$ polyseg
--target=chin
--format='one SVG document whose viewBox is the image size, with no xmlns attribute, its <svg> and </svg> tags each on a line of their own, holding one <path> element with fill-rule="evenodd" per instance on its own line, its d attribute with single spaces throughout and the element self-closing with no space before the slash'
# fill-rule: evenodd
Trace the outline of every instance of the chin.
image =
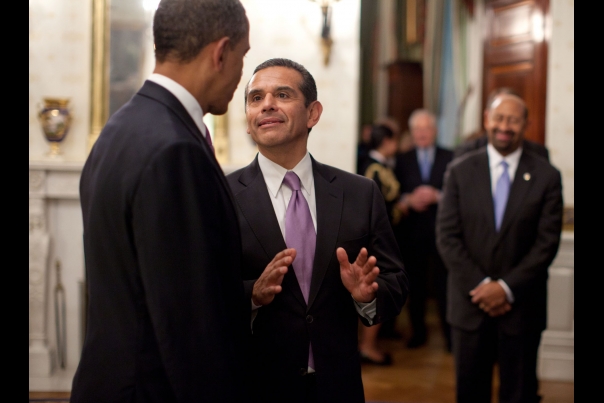
<svg viewBox="0 0 604 403">
<path fill-rule="evenodd" d="M 228 103 L 227 105 L 216 107 L 218 106 L 211 106 L 209 107 L 207 112 L 213 115 L 224 115 L 228 110 Z"/>
</svg>

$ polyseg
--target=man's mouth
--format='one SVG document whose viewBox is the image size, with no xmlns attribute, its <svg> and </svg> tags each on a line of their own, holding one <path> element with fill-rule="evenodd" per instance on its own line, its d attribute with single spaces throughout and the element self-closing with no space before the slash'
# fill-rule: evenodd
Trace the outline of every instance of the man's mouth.
<svg viewBox="0 0 604 403">
<path fill-rule="evenodd" d="M 283 121 L 282 119 L 274 118 L 266 118 L 264 119 L 263 119 L 259 122 L 258 127 L 270 127 L 270 126 L 278 124 L 283 123 Z"/>
<path fill-rule="evenodd" d="M 499 130 L 494 133 L 496 138 L 502 138 L 506 139 L 511 138 L 514 136 L 514 132 L 510 131 L 499 131 Z"/>
</svg>

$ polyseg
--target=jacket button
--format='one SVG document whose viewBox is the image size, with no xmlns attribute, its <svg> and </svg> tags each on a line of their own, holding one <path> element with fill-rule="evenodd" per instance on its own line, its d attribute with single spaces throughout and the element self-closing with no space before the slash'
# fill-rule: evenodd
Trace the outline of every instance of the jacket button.
<svg viewBox="0 0 604 403">
<path fill-rule="evenodd" d="M 299 373 L 301 376 L 305 376 L 307 374 L 307 370 L 304 368 L 300 368 Z"/>
<path fill-rule="evenodd" d="M 309 324 L 313 322 L 314 318 L 313 319 L 312 315 L 307 315 L 306 320 L 308 324 L 309 322 Z"/>
</svg>

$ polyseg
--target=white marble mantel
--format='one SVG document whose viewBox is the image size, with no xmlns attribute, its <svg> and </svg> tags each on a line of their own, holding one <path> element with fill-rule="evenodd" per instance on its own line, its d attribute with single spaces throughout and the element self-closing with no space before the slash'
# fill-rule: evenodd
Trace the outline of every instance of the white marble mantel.
<svg viewBox="0 0 604 403">
<path fill-rule="evenodd" d="M 43 159 L 29 161 L 29 362 L 30 390 L 70 390 L 72 377 L 79 360 L 82 337 L 82 288 L 84 277 L 84 269 L 81 213 L 79 201 L 79 182 L 83 161 L 54 158 Z M 60 262 L 60 278 L 65 298 L 66 345 L 65 368 L 61 368 L 58 358 L 55 307 L 55 290 L 58 278 L 56 264 Z"/>
</svg>

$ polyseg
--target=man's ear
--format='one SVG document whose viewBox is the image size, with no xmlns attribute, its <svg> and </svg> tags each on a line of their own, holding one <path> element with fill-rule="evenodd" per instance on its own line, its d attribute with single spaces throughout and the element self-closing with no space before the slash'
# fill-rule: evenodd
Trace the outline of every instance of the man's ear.
<svg viewBox="0 0 604 403">
<path fill-rule="evenodd" d="M 309 129 L 315 126 L 318 122 L 322 113 L 323 108 L 321 103 L 318 101 L 314 101 L 309 105 L 308 109 L 308 113 L 307 128 Z"/>
<path fill-rule="evenodd" d="M 213 66 L 219 71 L 223 70 L 225 57 L 228 50 L 227 47 L 230 46 L 230 38 L 226 36 L 214 42 L 214 48 L 212 52 L 212 58 Z"/>
</svg>

